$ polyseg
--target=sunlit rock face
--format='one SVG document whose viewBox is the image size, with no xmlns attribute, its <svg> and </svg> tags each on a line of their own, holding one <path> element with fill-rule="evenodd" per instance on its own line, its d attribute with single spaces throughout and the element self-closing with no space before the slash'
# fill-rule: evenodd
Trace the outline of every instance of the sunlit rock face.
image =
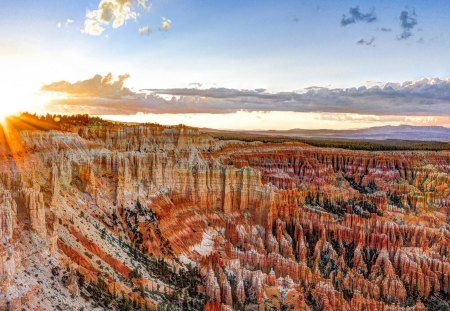
<svg viewBox="0 0 450 311">
<path fill-rule="evenodd" d="M 446 309 L 450 300 L 450 152 L 370 152 L 317 148 L 298 143 L 272 144 L 217 141 L 193 128 L 119 124 L 107 126 L 68 127 L 67 131 L 20 131 L 14 148 L 3 145 L 0 175 L 0 310 L 53 310 L 58 306 L 63 309 L 143 310 L 170 307 L 175 310 L 406 310 Z"/>
</svg>

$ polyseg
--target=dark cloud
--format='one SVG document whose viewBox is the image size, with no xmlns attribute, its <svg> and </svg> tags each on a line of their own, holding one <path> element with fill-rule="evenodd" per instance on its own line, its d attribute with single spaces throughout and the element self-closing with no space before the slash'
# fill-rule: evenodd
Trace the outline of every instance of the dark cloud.
<svg viewBox="0 0 450 311">
<path fill-rule="evenodd" d="M 217 88 L 201 89 L 195 88 L 149 89 L 135 93 L 124 87 L 120 79 L 114 82 L 109 78 L 105 81 L 96 76 L 92 79 L 70 84 L 64 81 L 46 85 L 43 90 L 64 92 L 71 95 L 68 99 L 54 101 L 47 109 L 52 112 L 65 113 L 116 114 L 157 113 L 232 113 L 240 110 L 253 111 L 283 111 L 366 114 L 377 115 L 411 115 L 415 116 L 434 115 L 447 116 L 450 105 L 450 80 L 430 79 L 400 83 L 388 83 L 381 86 L 340 89 L 335 89 L 320 87 L 312 87 L 305 89 L 301 92 L 287 92 L 271 93 L 263 89 L 249 90 L 243 90 L 224 88 Z M 94 79 L 96 87 L 86 88 L 86 84 L 91 85 Z M 109 88 L 115 84 L 114 91 Z"/>
<path fill-rule="evenodd" d="M 380 31 L 385 32 L 390 32 L 393 30 L 390 28 L 383 27 L 379 29 Z"/>
<path fill-rule="evenodd" d="M 80 97 L 100 97 L 113 99 L 116 98 L 120 98 L 127 96 L 136 95 L 132 91 L 124 86 L 124 82 L 129 78 L 129 74 L 119 75 L 115 81 L 112 75 L 110 72 L 104 76 L 97 74 L 93 78 L 73 83 L 62 81 L 56 82 L 42 86 L 41 90 L 46 91 L 64 93 Z"/>
<path fill-rule="evenodd" d="M 251 90 L 243 90 L 224 88 L 211 88 L 207 89 L 187 88 L 176 88 L 172 89 L 144 89 L 144 91 L 149 91 L 158 94 L 166 94 L 177 96 L 195 96 L 220 99 L 232 98 L 260 96 L 265 96 L 269 93 L 262 93 L 265 91 L 263 89 Z"/>
<path fill-rule="evenodd" d="M 398 40 L 405 40 L 413 36 L 413 32 L 412 31 L 414 28 L 418 23 L 417 19 L 417 15 L 414 9 L 411 10 L 407 8 L 405 10 L 400 13 L 400 24 L 402 29 L 402 33 L 398 36 Z"/>
<path fill-rule="evenodd" d="M 375 37 L 371 37 L 371 39 L 365 39 L 363 38 L 357 41 L 357 44 L 360 45 L 374 46 L 373 44 L 375 40 Z"/>
<path fill-rule="evenodd" d="M 348 16 L 344 14 L 341 20 L 341 26 L 345 26 L 359 22 L 363 22 L 370 23 L 375 22 L 377 18 L 375 14 L 375 9 L 372 9 L 370 12 L 366 13 L 362 13 L 357 5 L 356 7 L 352 8 L 349 9 L 349 16 Z"/>
</svg>

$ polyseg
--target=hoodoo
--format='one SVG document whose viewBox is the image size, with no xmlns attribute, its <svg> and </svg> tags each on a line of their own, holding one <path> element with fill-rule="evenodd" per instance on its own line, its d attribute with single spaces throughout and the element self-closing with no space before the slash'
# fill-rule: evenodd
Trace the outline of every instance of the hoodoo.
<svg viewBox="0 0 450 311">
<path fill-rule="evenodd" d="M 0 310 L 54 309 L 57 305 L 64 309 L 150 309 L 167 306 L 175 310 L 264 310 L 268 308 L 302 310 L 425 310 L 426 306 L 445 306 L 450 298 L 450 229 L 448 215 L 450 204 L 450 155 L 447 151 L 437 152 L 373 152 L 320 148 L 300 143 L 248 143 L 215 139 L 194 128 L 115 124 L 69 126 L 63 130 L 19 130 L 21 150 L 12 150 L 3 146 L 0 185 Z"/>
</svg>

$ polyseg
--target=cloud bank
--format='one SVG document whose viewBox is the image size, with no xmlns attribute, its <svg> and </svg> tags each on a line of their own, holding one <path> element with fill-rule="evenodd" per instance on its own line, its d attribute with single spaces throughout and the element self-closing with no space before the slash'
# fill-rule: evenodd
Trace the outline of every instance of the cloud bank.
<svg viewBox="0 0 450 311">
<path fill-rule="evenodd" d="M 115 81 L 111 74 L 105 76 L 97 75 L 90 79 L 73 83 L 62 81 L 43 85 L 42 90 L 67 94 L 67 98 L 54 101 L 49 105 L 49 111 L 65 113 L 70 112 L 74 113 L 78 111 L 94 114 L 117 114 L 126 115 L 140 113 L 230 113 L 242 110 L 249 111 L 284 111 L 307 112 L 368 114 L 375 115 L 432 116 L 448 116 L 450 105 L 450 79 L 444 80 L 435 78 L 401 83 L 387 83 L 381 86 L 335 89 L 319 87 L 313 87 L 305 89 L 301 92 L 286 92 L 270 93 L 263 89 L 249 90 L 244 90 L 225 88 L 213 88 L 205 89 L 193 88 L 149 89 L 133 91 L 123 85 L 129 75 L 121 75 Z"/>
</svg>

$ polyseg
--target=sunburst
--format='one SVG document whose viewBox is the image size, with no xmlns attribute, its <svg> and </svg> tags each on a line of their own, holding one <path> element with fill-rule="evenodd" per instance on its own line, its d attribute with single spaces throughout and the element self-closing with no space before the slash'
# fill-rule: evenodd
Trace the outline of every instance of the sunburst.
<svg viewBox="0 0 450 311">
<path fill-rule="evenodd" d="M 22 114 L 10 115 L 6 114 L 1 116 L 0 127 L 0 154 L 4 157 L 14 157 L 23 155 L 23 151 L 22 141 L 20 136 L 21 131 L 26 130 L 47 130 L 56 129 L 55 122 L 47 122 L 38 118 L 34 115 L 23 113 Z"/>
</svg>

